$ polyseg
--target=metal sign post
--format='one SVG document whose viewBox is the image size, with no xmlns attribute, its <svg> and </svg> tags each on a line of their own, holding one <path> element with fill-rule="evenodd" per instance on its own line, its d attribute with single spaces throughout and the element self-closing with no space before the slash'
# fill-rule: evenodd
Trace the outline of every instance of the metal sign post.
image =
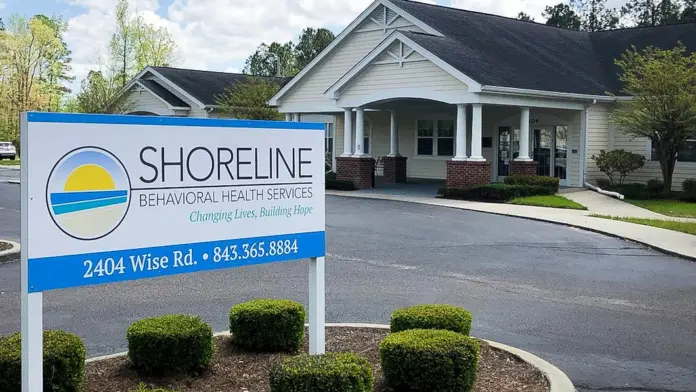
<svg viewBox="0 0 696 392">
<path fill-rule="evenodd" d="M 325 347 L 325 270 L 324 124 L 315 123 L 49 113 L 23 113 L 21 120 L 21 222 L 22 392 L 43 392 L 42 295 L 44 291 L 294 260 L 309 259 L 309 336 L 310 354 L 324 354 Z"/>
</svg>

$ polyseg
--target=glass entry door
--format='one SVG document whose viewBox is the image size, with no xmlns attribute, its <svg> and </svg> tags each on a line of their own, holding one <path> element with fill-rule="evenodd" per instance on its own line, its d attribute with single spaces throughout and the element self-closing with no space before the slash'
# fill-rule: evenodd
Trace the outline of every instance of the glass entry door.
<svg viewBox="0 0 696 392">
<path fill-rule="evenodd" d="M 553 127 L 542 127 L 533 129 L 533 159 L 538 162 L 537 169 L 537 175 L 555 177 L 559 178 L 562 185 L 566 185 L 567 179 L 567 157 L 568 131 L 567 126 L 557 126 Z"/>
<path fill-rule="evenodd" d="M 510 162 L 519 156 L 519 130 L 513 130 L 508 126 L 500 126 L 498 134 L 498 176 L 501 180 L 504 177 L 509 175 L 509 168 Z"/>
</svg>

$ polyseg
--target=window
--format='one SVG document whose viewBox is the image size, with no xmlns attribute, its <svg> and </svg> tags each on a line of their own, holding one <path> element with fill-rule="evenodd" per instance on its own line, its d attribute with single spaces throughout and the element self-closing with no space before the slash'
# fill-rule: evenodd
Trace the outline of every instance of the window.
<svg viewBox="0 0 696 392">
<path fill-rule="evenodd" d="M 434 122 L 430 120 L 419 120 L 418 122 L 417 155 L 434 155 Z"/>
<path fill-rule="evenodd" d="M 696 139 L 688 139 L 686 146 L 682 150 L 678 152 L 677 157 L 677 161 L 682 162 L 696 162 Z M 651 146 L 651 161 L 659 161 L 656 149 L 654 146 Z"/>
<path fill-rule="evenodd" d="M 328 168 L 333 167 L 333 156 L 334 134 L 334 123 L 325 123 L 325 163 Z"/>
<path fill-rule="evenodd" d="M 455 124 L 454 120 L 418 120 L 417 125 L 417 155 L 422 156 L 454 156 L 454 146 Z"/>
</svg>

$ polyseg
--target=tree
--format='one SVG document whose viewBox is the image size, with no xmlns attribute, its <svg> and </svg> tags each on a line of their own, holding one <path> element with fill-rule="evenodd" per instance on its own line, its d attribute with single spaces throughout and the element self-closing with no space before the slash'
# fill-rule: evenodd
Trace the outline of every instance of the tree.
<svg viewBox="0 0 696 392">
<path fill-rule="evenodd" d="M 296 67 L 299 71 L 304 68 L 335 39 L 335 35 L 330 30 L 323 28 L 315 29 L 310 27 L 304 29 L 295 48 L 296 56 Z"/>
<path fill-rule="evenodd" d="M 534 20 L 535 19 L 528 14 L 524 12 L 519 12 L 517 16 L 517 18 L 518 20 L 527 21 L 533 22 Z"/>
<path fill-rule="evenodd" d="M 243 73 L 256 76 L 290 76 L 295 75 L 298 71 L 296 64 L 295 46 L 291 41 L 284 44 L 274 42 L 269 45 L 263 43 L 257 48 L 256 52 L 247 59 Z M 277 66 L 280 65 L 280 70 Z"/>
<path fill-rule="evenodd" d="M 50 101 L 50 87 L 46 80 L 47 70 L 52 69 L 52 63 L 59 57 L 63 49 L 62 43 L 51 26 L 47 25 L 43 19 L 35 17 L 28 20 L 21 17 L 15 16 L 10 19 L 6 30 L 0 33 L 0 84 L 2 88 L 0 100 L 0 108 L 3 114 L 2 137 L 17 142 L 19 138 L 19 130 L 16 122 L 21 112 L 31 110 L 39 110 L 46 107 Z"/>
<path fill-rule="evenodd" d="M 606 4 L 607 0 L 570 0 L 570 5 L 580 17 L 581 23 L 581 30 L 590 32 L 603 31 L 617 28 L 619 23 L 619 14 L 617 10 L 612 8 L 607 8 Z"/>
<path fill-rule="evenodd" d="M 48 95 L 48 105 L 45 109 L 51 111 L 58 111 L 61 100 L 64 94 L 70 93 L 70 90 L 64 86 L 64 82 L 72 82 L 75 78 L 69 74 L 72 70 L 71 63 L 71 52 L 68 48 L 67 43 L 63 40 L 63 36 L 67 29 L 67 23 L 60 17 L 55 16 L 50 18 L 40 14 L 33 17 L 41 21 L 52 29 L 56 38 L 60 41 L 61 47 L 54 53 L 47 53 L 47 61 L 46 66 L 42 73 L 42 77 L 46 83 L 45 88 Z"/>
<path fill-rule="evenodd" d="M 79 112 L 84 113 L 125 113 L 130 109 L 126 101 L 117 98 L 120 92 L 120 86 L 115 84 L 116 80 L 107 78 L 99 71 L 90 71 L 86 79 L 81 82 L 81 91 L 77 96 L 74 105 L 74 109 Z"/>
<path fill-rule="evenodd" d="M 696 53 L 686 54 L 686 47 L 680 42 L 675 48 L 666 50 L 650 47 L 638 52 L 635 47 L 625 53 L 615 62 L 621 68 L 620 79 L 624 84 L 623 92 L 634 99 L 619 101 L 617 110 L 612 115 L 612 122 L 622 129 L 626 134 L 636 137 L 645 137 L 650 140 L 660 163 L 665 189 L 671 189 L 673 174 L 679 151 L 686 147 L 686 140 L 696 136 Z"/>
<path fill-rule="evenodd" d="M 639 27 L 663 25 L 678 23 L 680 20 L 680 4 L 678 0 L 630 0 L 622 9 L 621 14 L 629 18 Z"/>
<path fill-rule="evenodd" d="M 306 66 L 321 52 L 332 42 L 335 37 L 331 31 L 323 28 L 316 29 L 311 28 L 305 28 L 299 38 L 297 46 L 292 42 L 287 42 L 283 44 L 276 42 L 270 44 L 262 43 L 252 55 L 248 57 L 245 64 L 244 73 L 257 76 L 293 76 Z"/>
<path fill-rule="evenodd" d="M 268 80 L 262 78 L 251 76 L 247 76 L 241 81 L 227 88 L 223 95 L 216 97 L 216 102 L 223 114 L 232 118 L 254 120 L 279 120 L 283 117 L 276 109 L 267 105 L 269 99 L 279 91 L 280 86 Z"/>
<path fill-rule="evenodd" d="M 109 43 L 108 60 L 110 67 L 110 74 L 113 74 L 117 84 L 121 87 L 125 86 L 140 70 L 147 66 L 170 66 L 174 61 L 177 47 L 169 32 L 163 28 L 155 28 L 152 24 L 147 24 L 141 16 L 131 14 L 127 0 L 118 0 L 116 8 L 116 28 Z"/>
<path fill-rule="evenodd" d="M 681 14 L 680 21 L 683 22 L 696 22 L 696 0 L 685 0 L 683 9 Z"/>
<path fill-rule="evenodd" d="M 542 14 L 543 17 L 547 18 L 546 25 L 554 26 L 567 29 L 576 30 L 580 30 L 581 24 L 580 16 L 568 5 L 564 3 L 560 3 L 552 7 L 550 6 L 546 6 L 545 10 Z"/>
<path fill-rule="evenodd" d="M 5 29 L 5 28 L 2 18 L 0 18 L 0 31 L 4 31 Z"/>
</svg>

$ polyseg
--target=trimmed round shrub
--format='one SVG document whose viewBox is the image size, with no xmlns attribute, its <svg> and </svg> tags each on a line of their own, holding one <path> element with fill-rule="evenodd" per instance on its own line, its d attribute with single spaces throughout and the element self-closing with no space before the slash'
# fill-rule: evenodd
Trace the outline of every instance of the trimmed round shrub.
<svg viewBox="0 0 696 392">
<path fill-rule="evenodd" d="M 84 381 L 84 368 L 86 353 L 85 345 L 78 336 L 64 331 L 50 330 L 43 332 L 43 355 L 44 391 L 48 392 L 55 391 L 79 391 Z M 0 338 L 0 391 L 6 392 L 21 391 L 21 335 L 17 333 L 6 338 Z"/>
<path fill-rule="evenodd" d="M 665 189 L 665 185 L 663 181 L 658 179 L 651 179 L 647 181 L 646 185 L 646 189 L 647 193 L 651 196 L 658 196 L 666 191 Z"/>
<path fill-rule="evenodd" d="M 259 299 L 236 305 L 231 308 L 229 316 L 230 330 L 234 344 L 242 348 L 255 351 L 270 352 L 280 351 L 285 352 L 295 352 L 299 350 L 304 340 L 305 328 L 305 310 L 301 303 L 289 300 L 269 299 Z"/>
<path fill-rule="evenodd" d="M 682 186 L 683 193 L 682 200 L 689 202 L 696 202 L 696 179 L 692 178 L 691 179 L 687 179 L 683 181 Z"/>
<path fill-rule="evenodd" d="M 178 314 L 172 314 L 156 317 L 143 319 L 133 323 L 127 330 L 128 356 L 134 367 L 137 371 L 147 374 L 158 374 L 182 372 L 196 372 L 205 368 L 211 361 L 214 349 L 212 328 L 197 316 Z"/>
<path fill-rule="evenodd" d="M 303 355 L 289 357 L 276 364 L 270 372 L 270 392 L 372 392 L 373 386 L 373 371 L 367 360 L 353 353 L 326 353 L 328 354 L 315 356 Z"/>
<path fill-rule="evenodd" d="M 552 195 L 559 191 L 560 181 L 558 178 L 553 177 L 533 175 L 523 174 L 513 174 L 508 176 L 504 178 L 504 183 L 508 185 L 519 185 L 534 186 L 550 188 L 549 189 Z"/>
<path fill-rule="evenodd" d="M 414 329 L 437 329 L 446 330 L 469 335 L 472 321 L 472 317 L 470 313 L 462 308 L 451 305 L 441 305 L 434 304 L 430 305 L 420 305 L 399 309 L 393 312 L 391 316 L 390 326 L 391 332 L 399 332 Z"/>
<path fill-rule="evenodd" d="M 453 331 L 425 329 L 416 329 L 390 334 L 381 342 L 379 348 L 382 371 L 387 385 L 394 390 L 403 391 L 462 392 L 471 391 L 475 380 L 479 355 L 479 344 L 475 339 Z"/>
</svg>

